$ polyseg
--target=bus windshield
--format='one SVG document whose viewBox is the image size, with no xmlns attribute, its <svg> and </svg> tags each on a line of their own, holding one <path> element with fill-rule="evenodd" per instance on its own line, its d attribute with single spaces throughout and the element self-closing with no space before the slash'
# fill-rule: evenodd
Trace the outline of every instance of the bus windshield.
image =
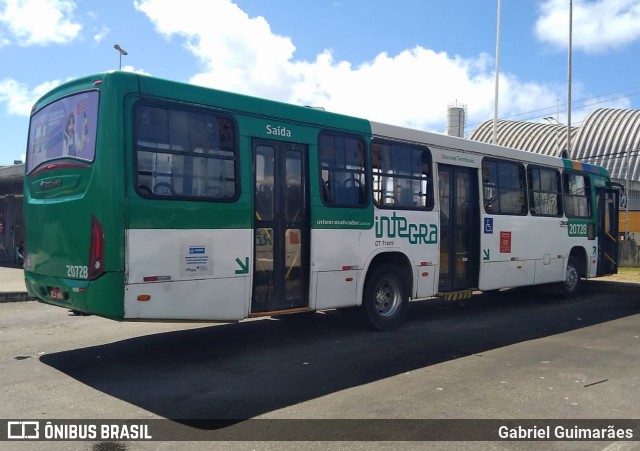
<svg viewBox="0 0 640 451">
<path fill-rule="evenodd" d="M 62 158 L 72 158 L 92 162 L 95 156 L 97 115 L 99 96 L 98 91 L 89 91 L 72 95 L 58 100 L 50 104 L 32 116 L 29 135 L 26 173 L 29 173 L 44 162 Z"/>
</svg>

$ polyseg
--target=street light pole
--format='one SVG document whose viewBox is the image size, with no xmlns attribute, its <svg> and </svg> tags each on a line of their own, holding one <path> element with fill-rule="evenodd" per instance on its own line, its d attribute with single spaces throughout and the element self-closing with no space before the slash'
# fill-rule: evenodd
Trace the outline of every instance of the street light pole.
<svg viewBox="0 0 640 451">
<path fill-rule="evenodd" d="M 499 73 L 500 51 L 500 32 L 501 10 L 501 0 L 498 0 L 497 7 L 497 21 L 496 44 L 495 80 L 494 107 L 493 129 L 492 134 L 492 140 L 493 144 L 497 144 L 497 130 L 498 108 L 499 103 L 498 99 L 499 93 Z"/>
<path fill-rule="evenodd" d="M 569 31 L 568 54 L 568 91 L 567 114 L 567 151 L 568 157 L 571 157 L 571 117 L 572 95 L 572 16 L 573 2 L 570 0 L 569 3 Z"/>
<path fill-rule="evenodd" d="M 114 47 L 119 53 L 119 68 L 121 71 L 122 67 L 122 56 L 125 55 L 125 56 L 129 54 L 123 49 L 118 45 L 120 44 L 115 44 Z"/>
<path fill-rule="evenodd" d="M 627 147 L 625 158 L 626 173 L 625 180 L 625 193 L 627 197 L 626 199 L 625 212 L 625 240 L 629 240 L 629 195 L 630 167 L 630 163 L 629 159 L 630 155 L 630 147 Z"/>
</svg>

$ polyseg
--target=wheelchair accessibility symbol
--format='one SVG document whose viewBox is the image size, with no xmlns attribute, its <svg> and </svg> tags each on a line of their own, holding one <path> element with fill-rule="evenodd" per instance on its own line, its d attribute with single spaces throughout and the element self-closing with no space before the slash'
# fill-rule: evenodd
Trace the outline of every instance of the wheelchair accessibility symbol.
<svg viewBox="0 0 640 451">
<path fill-rule="evenodd" d="M 493 234 L 493 218 L 484 218 L 484 233 L 487 234 Z"/>
</svg>

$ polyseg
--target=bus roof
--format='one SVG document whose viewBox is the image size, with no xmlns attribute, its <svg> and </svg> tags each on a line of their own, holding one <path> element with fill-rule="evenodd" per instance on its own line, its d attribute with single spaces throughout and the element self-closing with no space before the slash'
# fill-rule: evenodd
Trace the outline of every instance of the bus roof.
<svg viewBox="0 0 640 451">
<path fill-rule="evenodd" d="M 553 166 L 561 168 L 587 172 L 602 176 L 609 177 L 608 171 L 603 167 L 553 156 L 529 152 L 523 150 L 505 147 L 477 141 L 446 135 L 440 133 L 430 132 L 376 122 L 371 122 L 372 134 L 375 136 L 384 137 L 433 146 L 448 150 L 457 150 L 476 155 L 506 158 L 537 164 Z"/>
<path fill-rule="evenodd" d="M 152 92 L 156 95 L 171 98 L 179 97 L 181 101 L 219 107 L 232 112 L 280 119 L 301 124 L 312 124 L 318 126 L 366 134 L 439 147 L 445 149 L 462 151 L 483 156 L 493 156 L 587 172 L 606 177 L 610 176 L 604 167 L 547 155 L 539 154 L 441 134 L 387 124 L 306 106 L 302 106 L 175 81 L 124 71 L 109 71 L 79 78 L 62 84 L 50 91 L 38 100 L 32 110 L 32 114 L 47 104 L 56 99 L 77 91 L 79 87 L 86 89 L 119 82 L 136 86 L 140 92 Z"/>
</svg>

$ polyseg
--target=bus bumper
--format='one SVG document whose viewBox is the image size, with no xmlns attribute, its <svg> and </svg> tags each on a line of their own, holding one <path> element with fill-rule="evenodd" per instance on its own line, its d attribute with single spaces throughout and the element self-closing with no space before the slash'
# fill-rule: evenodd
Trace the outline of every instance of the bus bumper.
<svg viewBox="0 0 640 451">
<path fill-rule="evenodd" d="M 124 272 L 109 272 L 92 281 L 63 278 L 42 275 L 31 272 L 25 270 L 25 279 L 27 290 L 30 296 L 36 298 L 41 302 L 111 319 L 120 320 L 124 318 Z"/>
</svg>

